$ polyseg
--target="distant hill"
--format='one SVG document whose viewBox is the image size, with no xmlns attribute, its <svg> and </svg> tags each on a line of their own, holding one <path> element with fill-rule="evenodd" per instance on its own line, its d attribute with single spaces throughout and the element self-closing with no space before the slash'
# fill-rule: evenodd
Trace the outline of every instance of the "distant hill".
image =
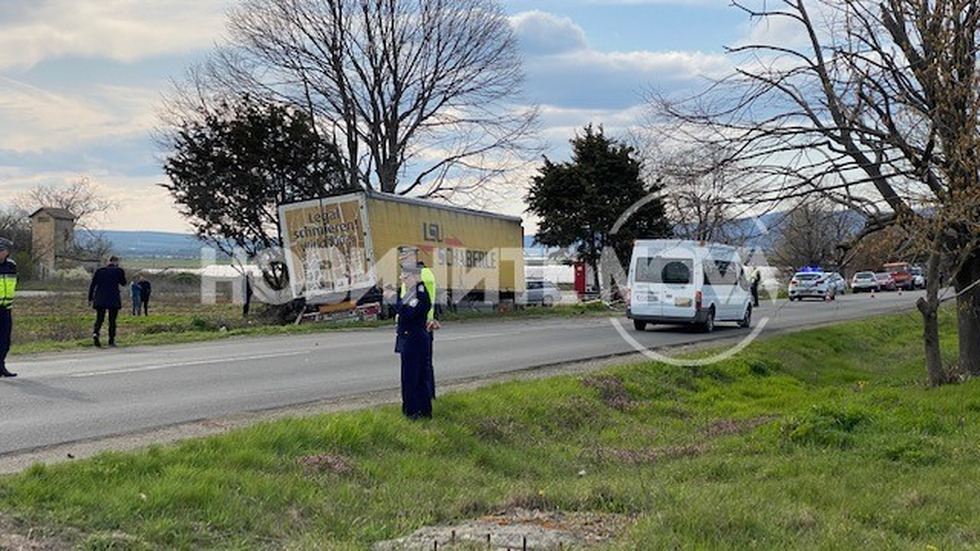
<svg viewBox="0 0 980 551">
<path fill-rule="evenodd" d="M 204 244 L 191 234 L 145 231 L 106 231 L 98 232 L 112 243 L 114 252 L 122 257 L 137 258 L 156 258 L 199 259 Z M 752 217 L 731 222 L 734 229 L 733 234 L 751 236 L 748 245 L 757 247 L 769 252 L 781 235 L 782 226 L 786 218 L 786 212 L 777 212 L 761 216 L 758 221 Z M 524 235 L 525 254 L 532 256 L 547 256 L 556 252 L 560 249 L 534 244 L 534 235 Z M 861 227 L 864 220 L 854 213 L 846 213 L 848 225 L 855 231 Z M 77 236 L 78 242 L 83 242 L 89 237 L 84 232 L 78 232 Z M 574 249 L 570 249 L 567 253 L 572 254 Z"/>
<path fill-rule="evenodd" d="M 192 234 L 148 231 L 122 231 L 104 230 L 96 233 L 112 243 L 112 252 L 124 258 L 160 258 L 193 259 L 200 258 L 201 250 L 205 245 Z M 87 232 L 76 232 L 76 238 L 78 242 L 83 243 L 91 238 Z"/>
</svg>

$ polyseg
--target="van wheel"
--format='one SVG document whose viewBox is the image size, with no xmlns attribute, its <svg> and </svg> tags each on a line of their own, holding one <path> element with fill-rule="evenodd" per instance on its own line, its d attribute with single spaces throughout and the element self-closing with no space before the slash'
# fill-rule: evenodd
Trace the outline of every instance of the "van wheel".
<svg viewBox="0 0 980 551">
<path fill-rule="evenodd" d="M 747 328 L 751 326 L 752 305 L 748 305 L 742 320 L 739 321 L 738 325 L 742 328 Z"/>
<path fill-rule="evenodd" d="M 647 322 L 639 320 L 633 320 L 634 329 L 638 331 L 644 331 L 646 327 L 647 323 Z"/>
<path fill-rule="evenodd" d="M 713 306 L 708 312 L 707 316 L 701 327 L 702 331 L 706 333 L 710 333 L 713 332 L 715 325 L 715 312 Z"/>
</svg>

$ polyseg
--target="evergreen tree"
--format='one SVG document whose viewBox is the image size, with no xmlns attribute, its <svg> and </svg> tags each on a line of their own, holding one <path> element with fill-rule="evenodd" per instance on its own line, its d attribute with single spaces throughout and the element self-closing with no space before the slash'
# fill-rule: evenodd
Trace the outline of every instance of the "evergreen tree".
<svg viewBox="0 0 980 551">
<path fill-rule="evenodd" d="M 170 182 L 161 186 L 170 191 L 182 214 L 188 218 L 198 237 L 230 255 L 237 247 L 251 257 L 263 250 L 282 246 L 278 229 L 278 204 L 320 197 L 349 189 L 336 146 L 320 138 L 309 116 L 303 112 L 282 105 L 258 103 L 245 95 L 236 105 L 222 105 L 221 111 L 209 113 L 200 120 L 186 119 L 169 144 L 172 153 L 165 159 L 164 168 Z M 286 280 L 281 265 L 265 275 L 267 282 L 275 288 L 283 288 Z"/>
<path fill-rule="evenodd" d="M 624 265 L 629 259 L 633 241 L 640 238 L 657 238 L 671 235 L 671 228 L 665 216 L 664 206 L 659 196 L 661 188 L 658 184 L 648 185 L 640 178 L 641 162 L 634 157 L 634 148 L 605 137 L 601 125 L 597 131 L 590 125 L 585 128 L 585 133 L 570 140 L 573 151 L 571 162 L 555 163 L 545 157 L 544 165 L 533 179 L 527 198 L 528 211 L 540 219 L 535 241 L 546 246 L 566 247 L 575 246 L 580 258 L 593 268 L 595 287 L 600 289 L 598 265 L 604 248 L 611 247 Z M 642 204 L 634 213 L 626 212 L 637 203 Z M 613 233 L 614 227 L 620 219 L 626 221 Z"/>
</svg>

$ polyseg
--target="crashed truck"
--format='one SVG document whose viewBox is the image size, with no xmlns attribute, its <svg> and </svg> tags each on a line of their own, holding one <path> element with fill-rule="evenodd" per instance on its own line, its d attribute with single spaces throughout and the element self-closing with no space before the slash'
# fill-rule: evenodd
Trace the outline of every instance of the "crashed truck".
<svg viewBox="0 0 980 551">
<path fill-rule="evenodd" d="M 376 192 L 355 192 L 347 194 L 279 205 L 280 228 L 291 293 L 295 299 L 305 304 L 301 320 L 370 319 L 389 316 L 390 312 L 382 299 L 384 286 L 399 286 L 399 258 L 411 253 L 433 271 L 437 282 L 436 307 L 453 309 L 460 306 L 483 308 L 511 305 L 522 299 L 524 290 L 523 229 L 520 218 Z"/>
</svg>

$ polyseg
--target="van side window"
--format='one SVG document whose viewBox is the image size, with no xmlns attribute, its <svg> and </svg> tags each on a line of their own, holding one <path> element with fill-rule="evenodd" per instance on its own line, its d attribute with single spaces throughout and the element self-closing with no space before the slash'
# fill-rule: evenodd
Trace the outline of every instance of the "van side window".
<svg viewBox="0 0 980 551">
<path fill-rule="evenodd" d="M 656 258 L 650 257 L 640 257 L 636 260 L 634 281 L 648 283 L 659 283 L 659 268 Z"/>
<path fill-rule="evenodd" d="M 676 260 L 666 262 L 663 267 L 662 272 L 662 282 L 666 284 L 687 284 L 691 283 L 691 270 L 689 264 L 683 261 Z"/>
<path fill-rule="evenodd" d="M 637 257 L 634 269 L 634 278 L 635 282 L 650 283 L 679 284 L 691 284 L 693 265 L 692 260 L 650 257 Z"/>
<path fill-rule="evenodd" d="M 733 272 L 731 268 L 733 263 L 729 261 L 717 260 L 705 260 L 703 265 L 704 281 L 704 285 L 734 285 L 737 280 L 738 274 Z"/>
</svg>

